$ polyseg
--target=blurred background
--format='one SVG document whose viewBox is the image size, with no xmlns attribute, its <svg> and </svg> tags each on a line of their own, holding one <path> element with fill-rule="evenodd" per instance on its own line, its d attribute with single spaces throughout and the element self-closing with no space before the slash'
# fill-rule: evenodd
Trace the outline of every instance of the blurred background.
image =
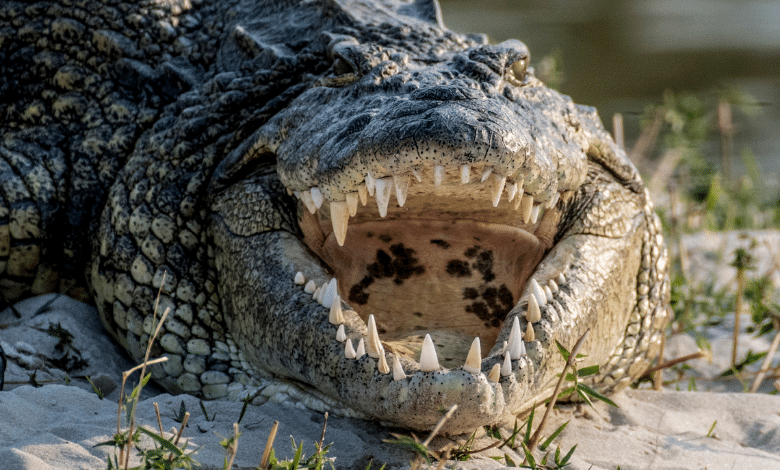
<svg viewBox="0 0 780 470">
<path fill-rule="evenodd" d="M 767 212 L 749 221 L 746 214 L 715 214 L 714 228 L 761 227 L 780 223 L 780 6 L 780 1 L 699 0 L 440 0 L 445 24 L 454 31 L 486 33 L 493 44 L 514 37 L 528 45 L 536 72 L 545 82 L 581 103 L 597 107 L 607 129 L 614 133 L 613 115 L 620 113 L 627 151 L 649 182 L 663 209 L 669 205 L 667 185 L 680 189 L 680 200 L 686 203 L 685 212 L 694 211 L 693 228 L 704 223 L 701 212 L 715 209 L 721 198 L 742 198 L 742 207 L 727 207 L 724 211 L 755 210 Z"/>
</svg>

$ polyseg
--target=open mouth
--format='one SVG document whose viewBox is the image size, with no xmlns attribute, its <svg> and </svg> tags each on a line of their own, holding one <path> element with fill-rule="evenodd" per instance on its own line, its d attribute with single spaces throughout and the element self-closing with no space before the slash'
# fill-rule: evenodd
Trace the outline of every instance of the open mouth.
<svg viewBox="0 0 780 470">
<path fill-rule="evenodd" d="M 551 273 L 543 283 L 531 280 L 533 299 L 522 297 L 532 275 L 551 246 L 560 220 L 559 200 L 568 198 L 569 192 L 559 193 L 542 203 L 524 190 L 533 178 L 519 172 L 508 177 L 500 174 L 499 169 L 485 164 L 450 166 L 421 166 L 401 175 L 378 177 L 369 173 L 355 192 L 347 193 L 344 201 L 327 201 L 317 187 L 292 193 L 302 202 L 299 219 L 305 243 L 333 273 L 333 278 L 319 286 L 302 271 L 296 277 L 296 283 L 330 311 L 330 322 L 338 327 L 337 340 L 344 343 L 345 357 L 358 360 L 364 353 L 379 360 L 379 372 L 391 373 L 397 381 L 420 370 L 459 369 L 479 373 L 483 369 L 482 358 L 500 353 L 505 360 L 504 375 L 511 374 L 511 360 L 519 360 L 536 337 L 532 325 L 541 318 L 540 311 L 558 290 L 563 273 Z M 527 313 L 522 334 L 512 333 L 506 343 L 496 344 L 508 314 L 523 298 Z M 350 335 L 350 317 L 366 325 L 368 336 Z M 495 382 L 501 368 L 490 367 L 484 371 Z"/>
<path fill-rule="evenodd" d="M 608 364 L 592 382 L 621 388 L 644 367 L 660 341 L 657 329 L 665 319 L 664 261 L 659 230 L 637 175 L 609 145 L 602 128 L 566 104 L 564 113 L 517 113 L 511 100 L 487 107 L 479 95 L 458 102 L 393 98 L 375 104 L 368 94 L 359 109 L 380 109 L 354 117 L 342 107 L 320 114 L 307 104 L 259 129 L 231 161 L 239 170 L 225 170 L 225 175 L 253 175 L 224 191 L 215 202 L 214 243 L 229 246 L 215 257 L 220 282 L 228 329 L 242 354 L 242 368 L 300 383 L 315 396 L 330 399 L 359 414 L 416 429 L 433 429 L 445 410 L 457 403 L 458 409 L 446 424 L 446 432 L 469 432 L 476 426 L 504 421 L 548 398 L 563 364 L 554 342 L 570 348 L 588 329 L 592 331 L 582 350 L 593 360 Z M 303 94 L 300 103 L 342 103 L 337 91 L 315 88 Z M 256 174 L 239 168 L 254 160 L 262 162 L 276 158 L 274 170 L 259 165 Z M 558 99 L 528 88 L 528 101 Z M 246 200 L 239 214 L 222 201 Z M 262 198 L 285 191 L 296 198 Z"/>
</svg>

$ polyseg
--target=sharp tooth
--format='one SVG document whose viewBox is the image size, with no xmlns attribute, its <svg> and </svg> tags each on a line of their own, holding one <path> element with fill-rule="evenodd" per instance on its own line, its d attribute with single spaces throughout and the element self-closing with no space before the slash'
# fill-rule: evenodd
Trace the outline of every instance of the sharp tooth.
<svg viewBox="0 0 780 470">
<path fill-rule="evenodd" d="M 324 198 L 321 192 L 318 187 L 312 187 L 310 190 L 311 196 L 316 208 L 319 209 L 324 201 Z"/>
<path fill-rule="evenodd" d="M 531 219 L 531 223 L 534 224 L 537 222 L 540 210 L 541 205 L 536 205 L 534 206 L 533 206 L 530 219 Z"/>
<path fill-rule="evenodd" d="M 409 181 L 409 175 L 405 174 L 403 175 L 394 175 L 393 180 L 395 188 L 396 196 L 399 206 L 403 207 L 405 202 L 410 182 Z"/>
<path fill-rule="evenodd" d="M 340 324 L 336 334 L 336 340 L 339 342 L 345 342 L 347 338 L 346 339 L 345 329 L 343 324 L 344 323 Z"/>
<path fill-rule="evenodd" d="M 489 373 L 487 377 L 489 381 L 497 384 L 500 378 L 500 372 L 501 366 L 498 364 L 494 364 L 494 365 Z"/>
<path fill-rule="evenodd" d="M 558 292 L 559 288 L 557 283 L 554 279 L 550 279 L 548 282 L 547 286 L 548 286 L 552 293 L 554 293 Z"/>
<path fill-rule="evenodd" d="M 333 231 L 334 235 L 339 246 L 343 246 L 347 232 L 349 217 L 349 211 L 346 201 L 330 202 L 330 212 Z"/>
<path fill-rule="evenodd" d="M 394 381 L 399 381 L 404 379 L 407 377 L 403 370 L 403 369 L 397 356 L 393 355 L 393 377 Z"/>
<path fill-rule="evenodd" d="M 314 203 L 312 197 L 311 192 L 307 190 L 301 192 L 301 200 L 310 213 L 313 214 L 316 212 L 317 208 Z"/>
<path fill-rule="evenodd" d="M 445 175 L 445 167 L 440 165 L 436 165 L 434 168 L 434 185 L 437 186 L 441 185 Z"/>
<path fill-rule="evenodd" d="M 544 291 L 538 283 L 533 277 L 530 283 L 531 284 L 532 292 L 538 302 L 539 306 L 544 306 L 547 301 L 547 297 Z"/>
<path fill-rule="evenodd" d="M 387 374 L 390 372 L 390 368 L 388 365 L 384 351 L 385 350 L 381 350 L 380 353 L 378 360 L 377 368 L 379 372 L 383 374 Z"/>
<path fill-rule="evenodd" d="M 473 374 L 479 374 L 481 371 L 481 349 L 480 340 L 477 336 L 473 341 L 468 354 L 467 358 L 462 369 Z"/>
<path fill-rule="evenodd" d="M 526 329 L 523 339 L 526 342 L 533 342 L 535 339 L 535 333 L 531 323 L 529 322 Z"/>
<path fill-rule="evenodd" d="M 504 360 L 502 365 L 500 371 L 501 376 L 508 376 L 512 375 L 511 353 L 507 352 L 504 357 Z"/>
<path fill-rule="evenodd" d="M 533 197 L 528 194 L 523 194 L 521 201 L 520 209 L 522 218 L 523 219 L 523 223 L 527 224 L 530 220 L 533 207 Z"/>
<path fill-rule="evenodd" d="M 481 178 L 481 182 L 482 182 L 486 181 L 489 176 L 491 175 L 492 171 L 492 167 L 488 167 L 486 166 L 483 170 Z"/>
<path fill-rule="evenodd" d="M 353 217 L 357 214 L 358 202 L 359 197 L 357 192 L 351 192 L 346 194 L 346 202 L 348 210 L 349 216 Z"/>
<path fill-rule="evenodd" d="M 435 371 L 439 369 L 439 365 L 434 344 L 429 334 L 426 334 L 423 342 L 420 360 L 420 366 L 422 371 L 425 372 Z"/>
<path fill-rule="evenodd" d="M 316 291 L 317 287 L 314 281 L 313 280 L 309 280 L 304 287 L 304 292 L 309 293 L 307 294 L 312 294 Z"/>
<path fill-rule="evenodd" d="M 312 295 L 313 299 L 319 303 L 321 303 L 320 298 L 321 288 L 319 287 L 318 286 Z"/>
<path fill-rule="evenodd" d="M 377 359 L 379 358 L 383 350 L 379 337 L 374 316 L 371 313 L 368 318 L 367 326 L 368 328 L 368 335 L 366 349 L 367 354 L 371 357 Z"/>
<path fill-rule="evenodd" d="M 286 188 L 286 191 L 288 195 L 293 195 L 294 191 L 290 188 Z"/>
<path fill-rule="evenodd" d="M 415 166 L 410 169 L 417 180 L 417 181 L 421 183 L 422 181 L 421 166 Z"/>
<path fill-rule="evenodd" d="M 552 291 L 549 286 L 548 287 L 547 285 L 543 287 L 544 292 L 546 296 L 547 302 L 551 302 L 553 299 Z"/>
<path fill-rule="evenodd" d="M 462 165 L 460 168 L 461 184 L 468 184 L 470 179 L 470 166 L 468 165 Z"/>
<path fill-rule="evenodd" d="M 358 187 L 358 193 L 360 201 L 362 206 L 364 206 L 367 204 L 368 192 L 366 183 L 361 183 Z"/>
<path fill-rule="evenodd" d="M 377 204 L 380 216 L 384 218 L 387 214 L 387 210 L 393 185 L 391 176 L 386 178 L 382 178 L 375 180 L 375 192 Z"/>
<path fill-rule="evenodd" d="M 300 191 L 296 191 L 298 190 L 294 191 L 293 190 L 293 195 L 298 199 L 300 200 L 301 199 L 301 195 Z"/>
<path fill-rule="evenodd" d="M 366 354 L 365 349 L 365 345 L 364 340 L 362 337 L 359 341 L 355 354 L 355 359 L 359 359 L 365 355 Z"/>
<path fill-rule="evenodd" d="M 512 182 L 512 183 L 507 184 L 506 189 L 507 189 L 508 197 L 508 201 L 512 201 L 517 193 L 517 188 L 518 186 L 516 182 Z"/>
<path fill-rule="evenodd" d="M 508 345 L 508 341 L 505 340 L 503 343 L 501 350 L 500 349 L 501 354 L 505 353 L 507 349 Z"/>
<path fill-rule="evenodd" d="M 511 354 L 512 357 L 519 358 L 526 354 L 525 348 L 522 339 L 518 316 L 515 316 L 513 322 L 506 351 L 506 354 Z"/>
<path fill-rule="evenodd" d="M 562 272 L 557 276 L 556 281 L 558 285 L 559 286 L 563 285 L 566 283 L 566 279 L 564 273 Z"/>
<path fill-rule="evenodd" d="M 367 172 L 365 180 L 367 191 L 369 195 L 374 196 L 375 190 L 375 181 L 376 181 L 370 173 L 371 172 Z"/>
<path fill-rule="evenodd" d="M 551 200 L 547 203 L 545 207 L 549 209 L 555 207 L 560 197 L 560 193 L 556 192 Z"/>
<path fill-rule="evenodd" d="M 493 178 L 492 199 L 493 207 L 497 207 L 498 205 L 506 183 L 506 177 L 502 177 L 496 174 L 493 174 Z"/>
<path fill-rule="evenodd" d="M 535 323 L 541 320 L 541 315 L 540 308 L 537 301 L 536 296 L 532 294 L 529 296 L 527 308 L 526 313 L 526 320 L 530 323 Z"/>
<path fill-rule="evenodd" d="M 294 283 L 297 285 L 304 285 L 306 281 L 304 276 L 301 271 L 297 272 L 294 278 Z"/>
<path fill-rule="evenodd" d="M 324 282 L 322 286 L 320 288 L 319 298 L 318 302 L 321 304 L 324 304 L 325 296 L 326 291 L 327 293 L 328 287 L 331 281 L 327 281 L 329 282 Z"/>
<path fill-rule="evenodd" d="M 355 359 L 356 357 L 356 353 L 353 347 L 351 339 L 347 339 L 345 345 L 345 357 L 348 359 Z"/>
<path fill-rule="evenodd" d="M 334 276 L 327 284 L 323 285 L 322 290 L 322 306 L 329 309 L 338 295 L 338 282 Z"/>
<path fill-rule="evenodd" d="M 342 325 L 344 322 L 344 318 L 342 309 L 340 296 L 337 293 L 330 307 L 329 316 L 329 322 L 334 325 Z"/>
</svg>

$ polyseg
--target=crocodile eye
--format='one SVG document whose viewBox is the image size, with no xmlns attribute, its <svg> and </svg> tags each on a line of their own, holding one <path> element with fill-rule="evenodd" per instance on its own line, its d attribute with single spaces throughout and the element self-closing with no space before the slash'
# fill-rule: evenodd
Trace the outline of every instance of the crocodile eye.
<svg viewBox="0 0 780 470">
<path fill-rule="evenodd" d="M 507 72 L 508 78 L 511 81 L 515 81 L 519 83 L 523 82 L 526 76 L 527 72 L 528 62 L 527 57 L 524 57 L 511 64 Z"/>
</svg>

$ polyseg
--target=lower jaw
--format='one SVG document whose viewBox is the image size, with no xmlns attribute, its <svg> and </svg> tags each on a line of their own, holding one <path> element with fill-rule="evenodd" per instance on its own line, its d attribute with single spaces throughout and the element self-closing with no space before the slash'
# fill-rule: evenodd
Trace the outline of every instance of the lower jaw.
<svg viewBox="0 0 780 470">
<path fill-rule="evenodd" d="M 545 319 L 533 325 L 539 338 L 523 344 L 528 354 L 509 360 L 509 369 L 500 374 L 491 374 L 497 366 L 507 368 L 503 344 L 509 337 L 512 321 L 507 321 L 496 333 L 497 343 L 481 362 L 478 373 L 467 372 L 452 362 L 453 369 L 443 368 L 424 372 L 416 358 L 390 352 L 392 345 L 385 343 L 384 360 L 391 368 L 396 356 L 406 378 L 398 379 L 392 371 L 381 371 L 381 360 L 368 354 L 354 359 L 345 357 L 346 342 L 336 340 L 339 327 L 329 322 L 329 309 L 314 300 L 311 294 L 304 291 L 304 285 L 294 283 L 295 271 L 307 271 L 306 278 L 321 286 L 329 281 L 329 275 L 308 253 L 295 237 L 278 232 L 260 236 L 269 238 L 261 244 L 285 258 L 274 272 L 265 270 L 263 278 L 252 281 L 259 286 L 273 286 L 272 278 L 286 287 L 258 293 L 266 305 L 283 305 L 273 312 L 274 318 L 267 318 L 260 334 L 243 336 L 238 332 L 248 330 L 235 324 L 228 326 L 240 350 L 254 352 L 246 354 L 249 363 L 256 364 L 276 375 L 307 383 L 326 395 L 336 398 L 349 407 L 384 421 L 414 429 L 433 429 L 444 411 L 457 404 L 458 409 L 445 425 L 443 432 L 454 434 L 473 431 L 476 427 L 510 420 L 526 403 L 541 402 L 551 386 L 540 383 L 540 370 L 552 365 L 548 352 L 552 336 L 558 336 L 554 330 L 568 322 L 559 320 L 559 326 Z M 343 325 L 347 341 L 356 347 L 361 338 L 365 342 L 369 335 L 365 321 L 353 310 L 343 303 Z M 527 288 L 508 315 L 510 320 L 516 317 L 523 319 L 528 297 Z"/>
</svg>

